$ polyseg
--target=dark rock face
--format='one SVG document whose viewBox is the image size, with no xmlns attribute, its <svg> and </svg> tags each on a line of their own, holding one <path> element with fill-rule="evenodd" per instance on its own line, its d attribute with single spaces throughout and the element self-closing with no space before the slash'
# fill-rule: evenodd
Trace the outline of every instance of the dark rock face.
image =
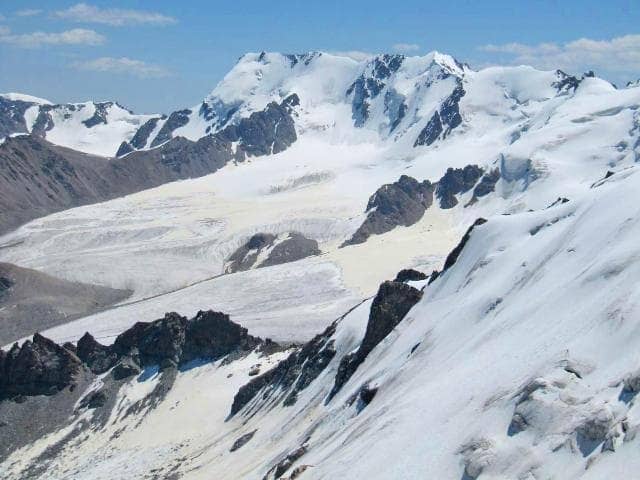
<svg viewBox="0 0 640 480">
<path fill-rule="evenodd" d="M 399 272 L 393 282 L 418 281 L 428 279 L 427 275 L 422 272 L 417 271 L 413 269 L 404 269 Z"/>
<path fill-rule="evenodd" d="M 150 147 L 155 147 L 171 140 L 173 131 L 185 125 L 189 122 L 189 115 L 191 115 L 192 111 L 188 109 L 177 111 L 170 114 L 170 115 L 152 142 Z"/>
<path fill-rule="evenodd" d="M 361 386 L 357 393 L 348 401 L 349 405 L 352 405 L 355 401 L 357 413 L 359 413 L 363 410 L 372 402 L 378 391 L 378 388 L 369 386 L 370 385 L 366 384 Z"/>
<path fill-rule="evenodd" d="M 311 256 L 318 255 L 321 253 L 316 240 L 309 239 L 296 232 L 292 232 L 287 239 L 277 244 L 271 251 L 268 256 L 258 267 L 264 267 L 286 263 L 296 261 Z"/>
<path fill-rule="evenodd" d="M 8 98 L 0 96 L 0 139 L 15 133 L 24 133 L 28 131 L 24 120 L 24 114 L 28 108 L 29 108 L 35 104 L 30 102 L 9 100 Z"/>
<path fill-rule="evenodd" d="M 333 322 L 323 333 L 318 335 L 304 345 L 301 349 L 294 352 L 272 369 L 241 387 L 235 396 L 231 409 L 230 416 L 233 416 L 246 406 L 258 393 L 263 392 L 262 398 L 267 399 L 276 394 L 285 396 L 284 405 L 289 406 L 295 404 L 298 394 L 312 383 L 328 365 L 336 353 L 331 338 L 335 333 L 337 322 Z"/>
<path fill-rule="evenodd" d="M 381 234 L 389 231 L 398 226 L 409 226 L 414 224 L 422 218 L 427 208 L 431 206 L 433 199 L 434 186 L 427 180 L 420 183 L 415 179 L 403 174 L 398 181 L 392 184 L 383 185 L 369 199 L 366 210 L 369 214 L 363 223 L 350 239 L 345 242 L 343 246 L 364 243 L 371 234 Z"/>
<path fill-rule="evenodd" d="M 385 113 L 388 117 L 390 126 L 388 131 L 391 133 L 397 128 L 405 116 L 408 108 L 405 102 L 405 97 L 393 89 L 391 89 L 386 92 L 384 101 L 385 109 Z"/>
<path fill-rule="evenodd" d="M 474 189 L 473 194 L 474 199 L 480 198 L 489 194 L 495 191 L 495 186 L 500 178 L 500 170 L 496 168 L 491 171 L 484 174 L 480 181 Z"/>
<path fill-rule="evenodd" d="M 108 399 L 106 393 L 101 390 L 92 393 L 83 398 L 79 405 L 79 408 L 83 408 L 94 409 L 102 407 L 106 404 Z"/>
<path fill-rule="evenodd" d="M 116 380 L 122 380 L 141 374 L 141 368 L 138 362 L 137 358 L 130 356 L 125 356 L 116 365 L 111 372 L 112 377 Z"/>
<path fill-rule="evenodd" d="M 352 104 L 352 116 L 355 127 L 361 127 L 365 124 L 369 117 L 370 100 L 376 98 L 385 87 L 385 80 L 398 70 L 405 59 L 404 55 L 395 55 L 385 54 L 374 58 L 368 66 L 366 70 L 348 89 L 346 93 L 347 97 L 353 95 Z"/>
<path fill-rule="evenodd" d="M 124 156 L 136 150 L 131 146 L 130 142 L 123 141 L 120 145 L 117 151 L 115 156 L 119 158 L 120 157 Z"/>
<path fill-rule="evenodd" d="M 210 311 L 201 311 L 191 320 L 187 324 L 185 335 L 185 340 L 180 361 L 184 363 L 196 359 L 217 359 L 237 350 L 248 351 L 263 344 L 262 340 L 248 334 L 247 329 L 231 321 L 225 313 Z"/>
<path fill-rule="evenodd" d="M 422 297 L 422 292 L 404 283 L 387 281 L 382 284 L 373 301 L 365 334 L 359 348 L 356 352 L 347 355 L 341 360 L 335 380 L 334 386 L 327 399 L 329 402 L 343 386 L 351 377 L 358 367 L 363 363 L 370 352 L 399 324 L 409 311 Z"/>
<path fill-rule="evenodd" d="M 76 375 L 86 366 L 95 374 L 103 373 L 113 367 L 112 376 L 115 380 L 121 380 L 139 374 L 144 367 L 158 366 L 162 369 L 179 366 L 196 359 L 214 360 L 235 352 L 247 352 L 261 346 L 271 351 L 279 347 L 270 340 L 265 342 L 248 334 L 246 329 L 231 321 L 226 314 L 212 311 L 200 311 L 193 319 L 189 320 L 175 313 L 167 313 L 164 318 L 149 323 L 139 322 L 118 336 L 112 346 L 102 346 L 88 332 L 79 341 L 75 353 L 38 334 L 21 346 L 14 345 L 9 352 L 0 351 L 0 400 L 17 396 L 51 395 L 73 384 Z"/>
<path fill-rule="evenodd" d="M 231 273 L 248 270 L 253 267 L 260 253 L 263 249 L 271 247 L 276 239 L 275 235 L 263 233 L 257 233 L 250 238 L 245 244 L 241 246 L 231 255 L 227 261 L 227 265 L 225 268 L 225 273 Z"/>
<path fill-rule="evenodd" d="M 317 255 L 321 253 L 317 241 L 305 237 L 301 234 L 297 232 L 290 232 L 287 238 L 274 246 L 277 236 L 265 233 L 259 233 L 252 236 L 245 244 L 241 246 L 228 258 L 225 273 L 231 273 L 248 270 L 254 267 L 259 268 L 271 266 L 296 261 L 309 256 Z M 256 262 L 260 254 L 271 247 L 273 247 L 264 261 L 257 265 Z"/>
<path fill-rule="evenodd" d="M 91 371 L 96 374 L 101 374 L 108 370 L 114 365 L 117 360 L 117 355 L 112 349 L 97 342 L 92 335 L 87 332 L 80 339 L 77 344 L 76 353 L 79 359 L 88 366 Z"/>
<path fill-rule="evenodd" d="M 3 276 L 1 277 L 0 278 L 0 295 L 2 295 L 9 290 L 13 286 L 15 282 L 9 278 Z"/>
<path fill-rule="evenodd" d="M 50 111 L 54 108 L 49 105 L 44 105 L 40 107 L 38 115 L 32 127 L 31 134 L 39 136 L 44 137 L 47 131 L 53 129 L 54 123 Z"/>
<path fill-rule="evenodd" d="M 459 108 L 459 102 L 466 93 L 462 85 L 462 80 L 457 79 L 457 85 L 451 94 L 442 103 L 439 110 L 434 113 L 418 136 L 414 144 L 414 147 L 425 145 L 428 146 L 432 144 L 440 138 L 444 139 L 456 128 L 462 123 L 462 119 Z"/>
<path fill-rule="evenodd" d="M 558 69 L 556 72 L 557 81 L 552 83 L 552 86 L 555 87 L 558 93 L 567 93 L 573 91 L 575 91 L 581 82 L 581 80 Z"/>
<path fill-rule="evenodd" d="M 255 434 L 257 430 L 253 430 L 253 431 L 243 435 L 236 440 L 233 444 L 230 449 L 230 452 L 233 452 L 241 448 L 245 445 L 252 439 Z"/>
<path fill-rule="evenodd" d="M 274 154 L 284 151 L 297 140 L 294 121 L 292 116 L 294 107 L 299 105 L 299 97 L 293 93 L 279 104 L 272 102 L 262 111 L 252 113 L 249 117 L 241 119 L 237 125 L 229 125 L 217 135 L 230 142 L 238 142 L 244 152 L 251 156 L 256 156 Z"/>
<path fill-rule="evenodd" d="M 475 165 L 468 165 L 462 169 L 458 169 L 448 168 L 444 176 L 439 181 L 435 192 L 442 209 L 447 209 L 452 208 L 459 203 L 455 195 L 464 193 L 473 188 L 480 177 L 483 173 L 483 169 Z"/>
<path fill-rule="evenodd" d="M 81 371 L 81 361 L 74 354 L 39 334 L 35 334 L 32 341 L 27 340 L 22 346 L 14 345 L 9 352 L 0 354 L 0 400 L 18 396 L 51 395 L 74 383 L 75 376 Z"/>
<path fill-rule="evenodd" d="M 225 313 L 211 311 L 200 311 L 191 321 L 175 313 L 167 313 L 164 318 L 150 323 L 139 322 L 116 338 L 111 349 L 120 357 L 129 356 L 138 358 L 141 367 L 156 365 L 162 367 L 182 365 L 196 359 L 217 359 L 235 351 L 248 351 L 261 345 L 261 340 L 248 334 L 246 329 L 231 321 Z"/>
<path fill-rule="evenodd" d="M 428 146 L 434 143 L 440 136 L 444 130 L 439 112 L 436 111 L 429 120 L 426 125 L 420 133 L 414 144 L 414 147 L 422 145 L 426 145 Z"/>
<path fill-rule="evenodd" d="M 101 103 L 94 103 L 95 109 L 93 116 L 86 120 L 82 122 L 87 128 L 91 128 L 99 124 L 107 124 L 108 109 L 113 106 L 113 102 L 103 102 Z"/>
<path fill-rule="evenodd" d="M 158 122 L 161 118 L 151 118 L 140 127 L 135 134 L 129 143 L 135 149 L 139 149 L 144 148 L 146 144 L 150 135 L 156 127 Z"/>
</svg>

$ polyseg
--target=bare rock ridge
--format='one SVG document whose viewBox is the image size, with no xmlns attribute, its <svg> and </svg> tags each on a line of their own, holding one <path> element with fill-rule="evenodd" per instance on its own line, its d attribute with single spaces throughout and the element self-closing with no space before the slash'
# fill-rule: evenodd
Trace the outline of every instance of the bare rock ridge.
<svg viewBox="0 0 640 480">
<path fill-rule="evenodd" d="M 118 336 L 112 346 L 101 345 L 88 332 L 80 339 L 75 347 L 71 344 L 59 345 L 39 334 L 20 345 L 15 343 L 8 352 L 0 351 L 0 399 L 9 399 L 23 396 L 52 395 L 66 388 L 73 388 L 79 373 L 84 370 L 97 374 L 101 374 L 113 368 L 115 377 L 126 378 L 137 373 L 150 366 L 157 366 L 161 369 L 181 367 L 195 360 L 212 361 L 233 353 L 247 353 L 257 348 L 273 351 L 279 347 L 276 343 L 249 335 L 246 329 L 235 323 L 225 313 L 210 311 L 200 311 L 191 320 L 174 313 L 167 313 L 164 318 L 151 322 L 139 322 Z"/>
<path fill-rule="evenodd" d="M 334 385 L 328 397 L 328 401 L 339 392 L 342 387 L 351 377 L 356 370 L 365 360 L 368 355 L 403 319 L 409 311 L 422 297 L 422 291 L 401 282 L 386 281 L 381 285 L 373 301 L 365 334 L 358 350 L 343 357 L 337 371 Z"/>
<path fill-rule="evenodd" d="M 471 233 L 479 226 L 483 225 L 487 220 L 483 218 L 477 218 L 471 226 L 467 230 L 460 241 L 448 255 L 445 261 L 442 271 L 434 271 L 429 278 L 429 285 L 438 278 L 438 277 L 449 269 L 455 264 L 467 243 L 471 237 Z"/>
<path fill-rule="evenodd" d="M 130 295 L 130 291 L 68 281 L 56 278 L 35 270 L 20 267 L 6 263 L 0 263 L 0 345 L 5 345 L 36 331 L 40 331 L 91 313 L 123 300 Z"/>
<path fill-rule="evenodd" d="M 294 93 L 283 99 L 281 103 L 271 102 L 261 111 L 252 112 L 248 117 L 242 118 L 236 123 L 231 123 L 219 130 L 207 127 L 207 134 L 213 135 L 226 142 L 237 144 L 237 156 L 240 161 L 246 156 L 260 156 L 274 154 L 284 151 L 297 140 L 294 117 L 296 108 L 301 103 L 298 95 Z M 174 132 L 189 123 L 190 116 L 193 112 L 188 109 L 172 112 L 161 127 L 159 132 L 151 142 L 150 147 L 158 147 L 173 139 L 177 138 Z M 163 118 L 152 118 L 139 128 L 131 141 L 121 143 L 116 156 L 121 157 L 146 146 L 150 136 L 158 124 Z M 207 104 L 203 103 L 201 113 L 207 118 Z"/>
</svg>

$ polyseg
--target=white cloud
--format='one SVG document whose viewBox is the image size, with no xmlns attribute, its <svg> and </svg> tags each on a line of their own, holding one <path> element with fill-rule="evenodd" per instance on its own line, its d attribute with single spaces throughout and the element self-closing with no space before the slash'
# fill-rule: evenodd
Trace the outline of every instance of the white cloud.
<svg viewBox="0 0 640 480">
<path fill-rule="evenodd" d="M 141 25 L 141 24 L 156 25 L 166 25 L 176 23 L 176 19 L 156 12 L 111 8 L 103 9 L 99 7 L 83 3 L 79 3 L 67 9 L 55 12 L 55 16 L 59 18 L 65 19 L 77 22 L 105 24 L 112 26 Z"/>
<path fill-rule="evenodd" d="M 161 66 L 147 63 L 140 60 L 136 60 L 125 57 L 116 58 L 112 57 L 102 57 L 97 59 L 81 62 L 74 62 L 73 67 L 80 70 L 115 73 L 120 74 L 128 74 L 142 78 L 158 78 L 167 76 L 171 73 L 167 69 Z"/>
<path fill-rule="evenodd" d="M 543 43 L 536 45 L 528 45 L 520 43 L 512 43 L 500 45 L 487 45 L 480 47 L 480 50 L 491 53 L 501 53 L 513 56 L 512 63 L 528 64 L 539 68 L 548 69 L 560 68 L 569 70 L 592 69 L 616 72 L 637 72 L 640 68 L 640 35 L 628 35 L 606 40 L 596 40 L 583 38 L 562 44 L 554 43 Z"/>
<path fill-rule="evenodd" d="M 9 28 L 3 27 L 0 31 L 0 43 L 7 43 L 26 48 L 34 48 L 46 45 L 76 45 L 93 46 L 102 44 L 107 40 L 104 36 L 92 30 L 82 29 L 75 29 L 54 33 L 43 32 L 39 31 L 22 34 L 12 34 Z"/>
<path fill-rule="evenodd" d="M 404 53 L 409 53 L 416 52 L 420 50 L 420 46 L 416 44 L 402 43 L 397 43 L 392 47 L 395 52 Z"/>
<path fill-rule="evenodd" d="M 15 15 L 21 17 L 27 17 L 36 16 L 42 13 L 44 11 L 40 9 L 24 9 L 15 12 Z"/>
</svg>

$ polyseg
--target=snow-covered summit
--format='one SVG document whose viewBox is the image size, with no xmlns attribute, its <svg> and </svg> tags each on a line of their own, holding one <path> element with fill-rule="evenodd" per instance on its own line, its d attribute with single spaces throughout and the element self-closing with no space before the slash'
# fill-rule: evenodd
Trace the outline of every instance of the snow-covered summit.
<svg viewBox="0 0 640 480">
<path fill-rule="evenodd" d="M 19 93 L 0 94 L 0 136 L 6 136 L 16 133 L 29 133 L 41 136 L 53 143 L 84 152 L 109 157 L 114 155 L 122 141 L 132 138 L 141 125 L 158 115 L 137 115 L 116 102 L 110 101 L 96 102 L 92 101 L 79 103 L 55 104 L 47 100 Z"/>
<path fill-rule="evenodd" d="M 47 105 L 52 105 L 52 103 L 48 100 L 38 97 L 26 94 L 13 92 L 6 93 L 1 93 L 0 96 L 8 100 L 33 103 Z"/>
</svg>

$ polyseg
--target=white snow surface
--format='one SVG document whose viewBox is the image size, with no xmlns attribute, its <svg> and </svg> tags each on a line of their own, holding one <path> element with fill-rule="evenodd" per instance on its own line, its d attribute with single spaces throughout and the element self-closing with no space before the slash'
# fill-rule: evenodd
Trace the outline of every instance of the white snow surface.
<svg viewBox="0 0 640 480">
<path fill-rule="evenodd" d="M 48 105 L 52 105 L 52 103 L 48 100 L 30 95 L 20 93 L 11 92 L 7 93 L 1 93 L 0 96 L 13 101 L 20 101 L 32 103 Z"/>
<path fill-rule="evenodd" d="M 62 450 L 42 478 L 138 478 L 150 469 L 175 470 L 184 478 L 228 478 L 259 479 L 284 456 L 304 444 L 308 451 L 291 467 L 309 465 L 301 478 L 496 478 L 567 478 L 631 478 L 638 467 L 636 432 L 639 426 L 636 402 L 622 397 L 622 381 L 638 368 L 640 294 L 635 284 L 640 272 L 640 211 L 634 196 L 640 185 L 640 172 L 635 166 L 620 172 L 567 203 L 547 209 L 490 217 L 486 224 L 476 227 L 454 266 L 424 290 L 424 297 L 369 356 L 335 398 L 325 404 L 340 358 L 357 347 L 366 327 L 371 301 L 364 302 L 340 321 L 333 339 L 337 353 L 332 362 L 290 407 L 254 400 L 244 413 L 225 421 L 235 390 L 246 381 L 249 367 L 257 363 L 273 365 L 284 353 L 265 359 L 250 356 L 242 361 L 210 364 L 182 372 L 168 396 L 158 407 L 126 419 L 114 418 L 102 429 L 73 441 Z M 13 454 L 0 468 L 4 478 L 15 479 L 41 449 L 56 438 L 46 438 Z M 379 388 L 372 402 L 362 410 L 347 400 L 364 384 Z M 512 436 L 507 433 L 516 408 L 527 412 L 528 428 Z M 591 446 L 579 433 L 594 422 L 605 425 L 603 436 Z M 237 437 L 257 430 L 247 447 L 233 453 L 228 450 Z M 139 386 L 133 399 L 141 398 L 146 390 Z M 610 439 L 611 449 L 602 449 L 605 437 Z M 117 441 L 111 436 L 120 429 Z"/>
<path fill-rule="evenodd" d="M 43 333 L 57 341 L 77 340 L 88 329 L 106 344 L 134 322 L 154 320 L 170 309 L 191 317 L 197 310 L 212 308 L 227 312 L 253 334 L 285 340 L 306 341 L 355 304 L 374 295 L 379 284 L 403 268 L 440 269 L 444 258 L 478 216 L 489 220 L 475 229 L 454 266 L 425 288 L 423 298 L 384 341 L 375 348 L 335 398 L 325 404 L 341 358 L 358 347 L 367 324 L 371 303 L 368 299 L 340 321 L 333 339 L 337 355 L 291 407 L 254 400 L 247 411 L 225 422 L 236 390 L 249 379 L 247 371 L 258 362 L 273 365 L 286 354 L 209 364 L 181 372 L 167 398 L 157 407 L 127 419 L 112 418 L 107 426 L 65 446 L 43 478 L 139 478 L 153 469 L 178 471 L 182 478 L 261 478 L 287 454 L 305 444 L 308 451 L 291 467 L 309 465 L 299 478 L 438 479 L 634 478 L 640 463 L 635 435 L 640 425 L 636 402 L 621 395 L 623 379 L 639 368 L 640 248 L 639 173 L 640 88 L 617 89 L 599 78 L 585 78 L 575 92 L 556 90 L 557 74 L 524 67 L 494 67 L 475 72 L 435 52 L 425 57 L 407 58 L 372 103 L 364 127 L 354 128 L 350 100 L 344 92 L 371 63 L 327 54 L 300 57 L 292 68 L 290 58 L 279 54 L 246 54 L 206 100 L 219 113 L 236 108 L 240 117 L 295 92 L 301 97 L 296 123 L 299 139 L 283 153 L 228 165 L 213 175 L 176 182 L 115 200 L 65 211 L 33 221 L 0 240 L 0 260 L 41 270 L 58 277 L 134 290 L 133 297 L 121 305 Z M 472 190 L 459 196 L 456 208 L 442 210 L 436 200 L 419 223 L 374 236 L 362 245 L 338 248 L 362 223 L 367 199 L 378 187 L 405 174 L 435 182 L 449 169 L 470 164 L 501 172 L 495 191 L 471 204 Z M 230 254 L 257 231 L 285 235 L 294 230 L 318 241 L 322 255 L 287 264 L 224 275 L 224 265 Z M 459 77 L 466 92 L 460 102 L 461 125 L 429 147 L 412 147 L 422 127 L 456 86 Z M 46 446 L 63 436 L 62 431 L 17 451 L 0 466 L 2 477 L 16 480 Z M 389 134 L 384 98 L 391 89 L 403 96 L 409 108 L 396 133 Z M 379 389 L 372 402 L 361 411 L 349 400 L 366 383 Z M 527 417 L 527 428 L 513 436 L 507 433 L 515 411 Z M 255 436 L 246 447 L 232 454 L 228 449 L 239 436 L 255 430 Z M 203 122 L 193 120 L 181 133 L 195 138 L 202 134 Z M 581 432 L 598 424 L 605 433 L 587 442 Z M 122 394 L 141 399 L 149 390 L 134 384 Z M 570 200 L 551 206 L 561 196 Z M 116 441 L 111 436 L 126 426 Z"/>
</svg>

